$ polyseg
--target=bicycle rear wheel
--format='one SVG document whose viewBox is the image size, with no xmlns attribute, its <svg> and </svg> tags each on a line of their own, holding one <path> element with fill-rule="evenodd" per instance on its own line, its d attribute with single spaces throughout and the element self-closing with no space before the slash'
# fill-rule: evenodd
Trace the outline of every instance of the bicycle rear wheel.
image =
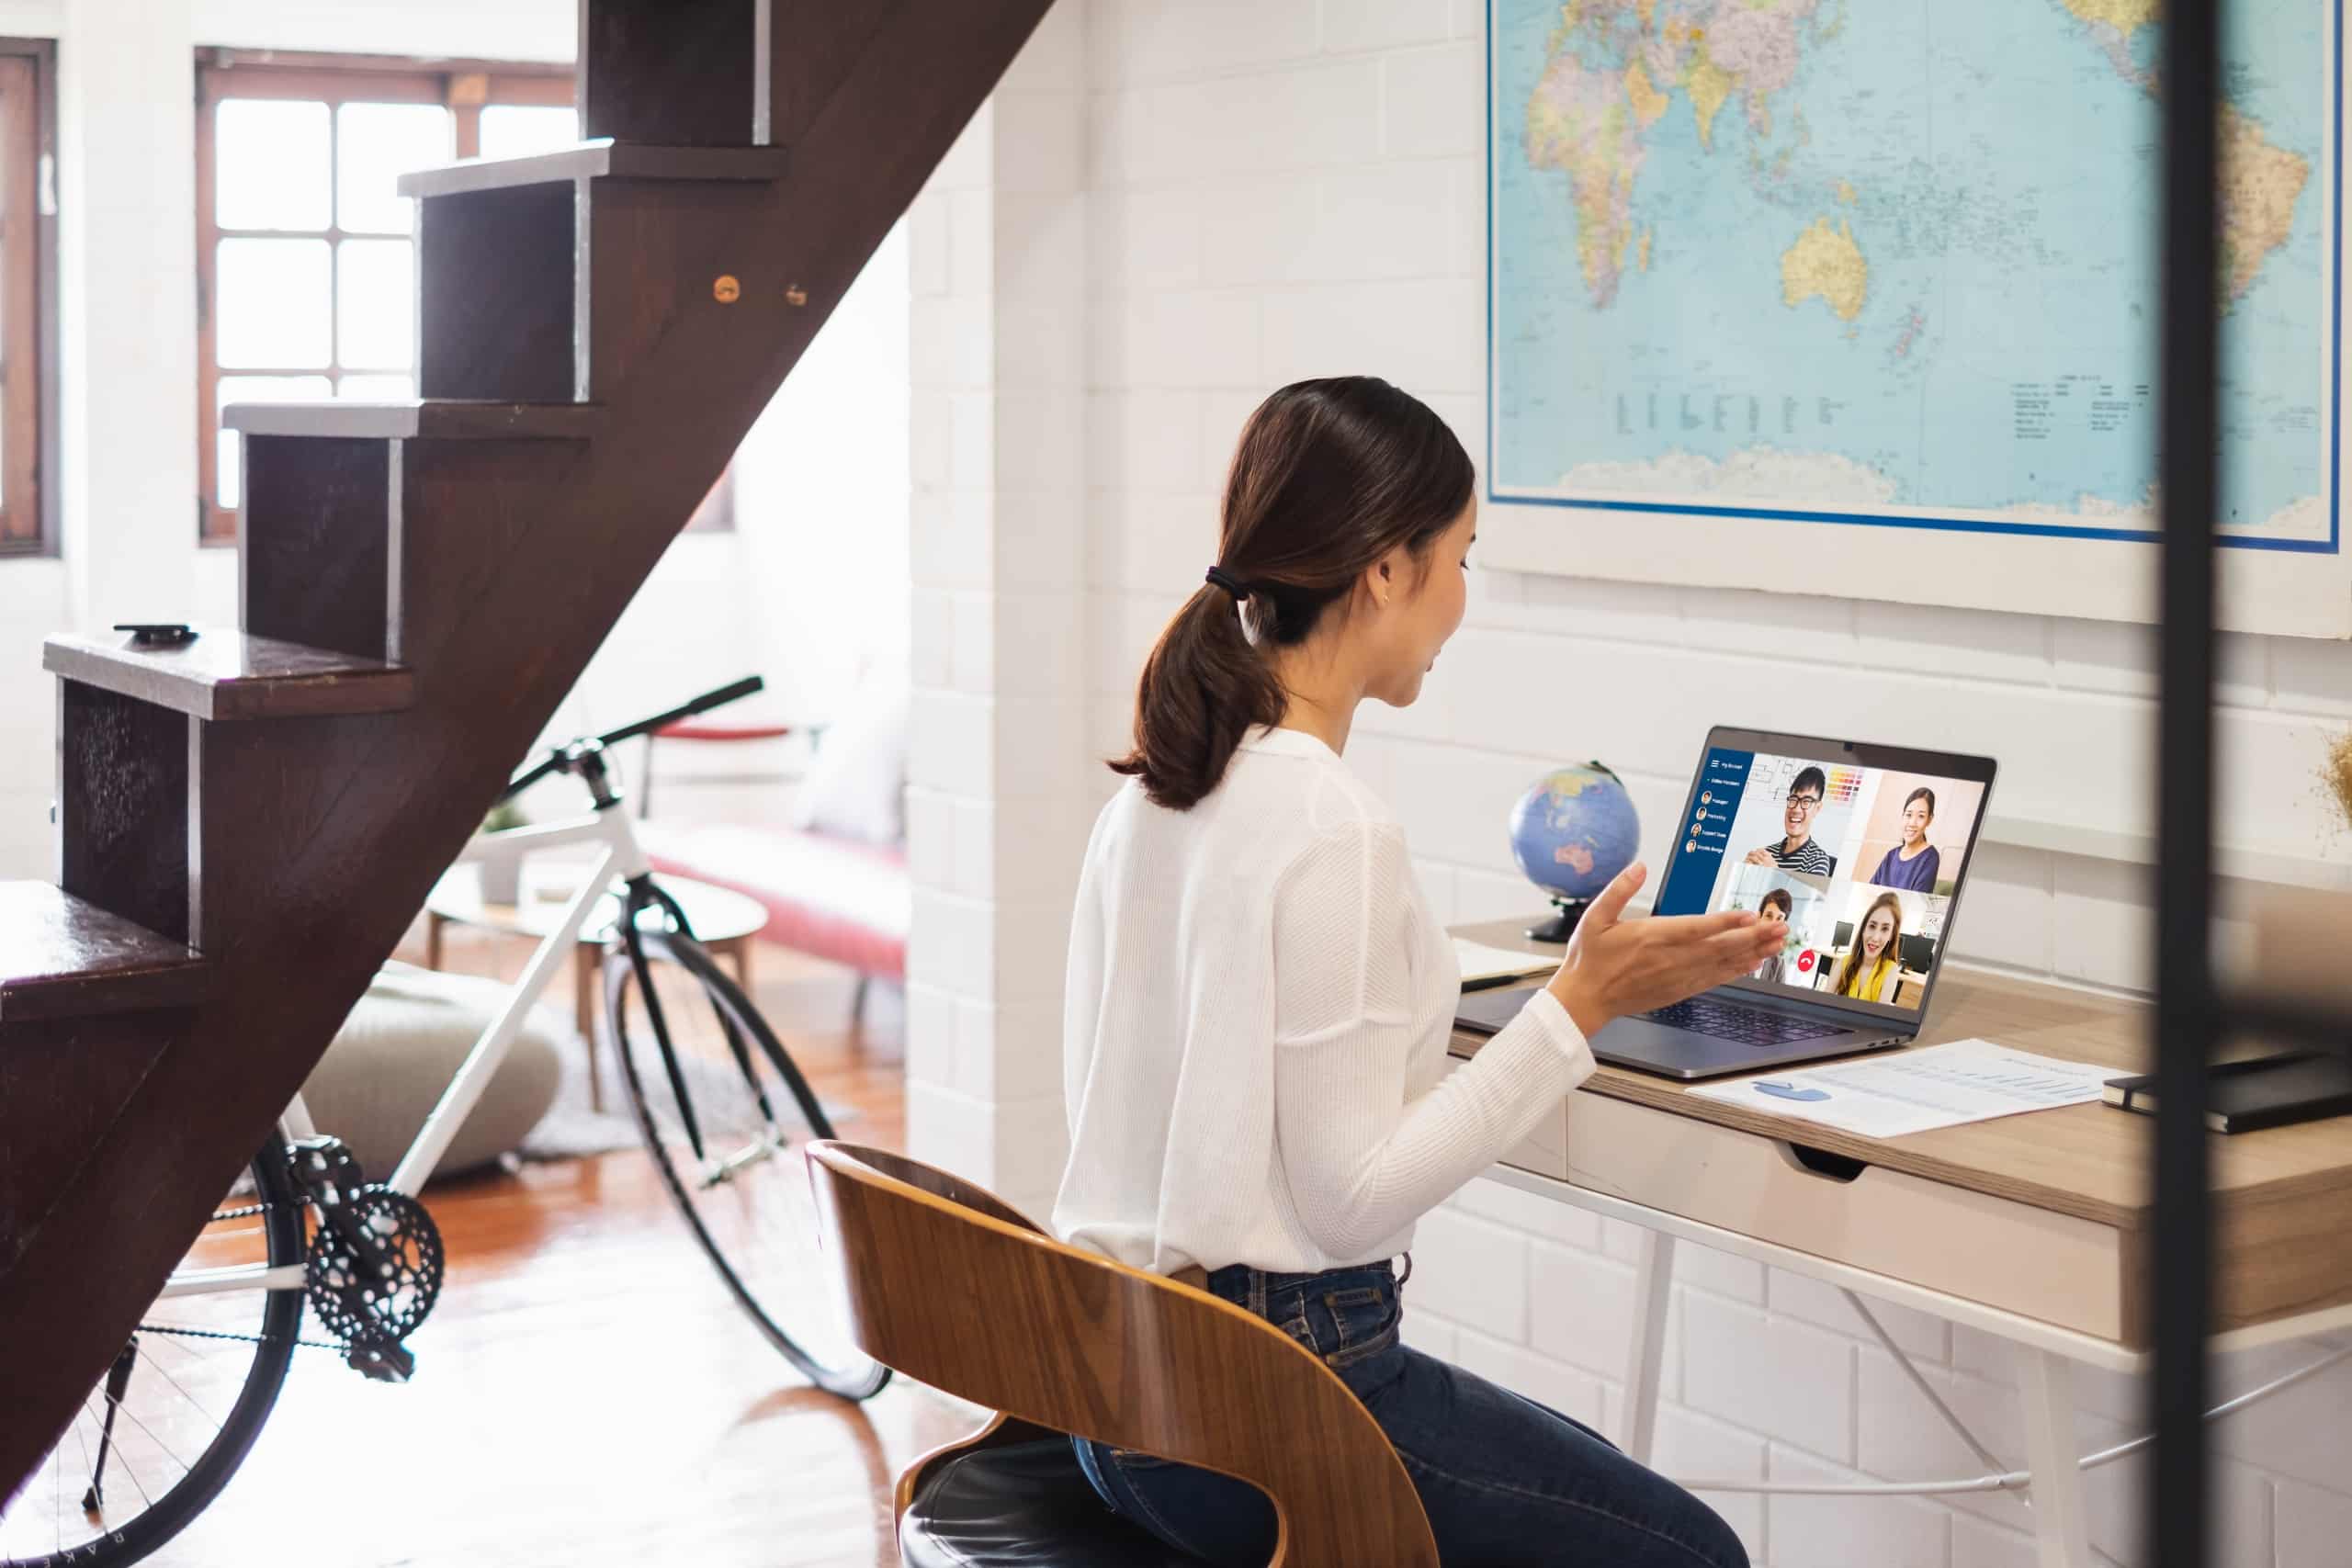
<svg viewBox="0 0 2352 1568">
<path fill-rule="evenodd" d="M 160 1297 L 12 1504 L 0 1498 L 0 1565 L 14 1568 L 117 1568 L 143 1559 L 177 1535 L 216 1497 L 245 1457 L 277 1399 L 299 1335 L 304 1293 L 299 1285 L 288 1290 L 240 1289 Z M 272 1137 L 251 1161 L 249 1179 L 225 1198 L 172 1278 L 184 1282 L 193 1270 L 256 1266 L 300 1266 L 304 1257 L 303 1205 L 289 1173 L 283 1142 Z M 39 1354 L 37 1347 L 12 1347 L 6 1354 Z"/>
<path fill-rule="evenodd" d="M 722 1280 L 763 1336 L 817 1386 L 852 1401 L 868 1398 L 887 1382 L 889 1371 L 864 1355 L 851 1337 L 831 1264 L 822 1254 L 812 1186 L 796 1141 L 832 1136 L 832 1127 L 799 1070 L 742 991 L 692 936 L 647 923 L 637 930 L 651 998 L 626 945 L 616 944 L 605 963 L 606 1015 L 633 1109 L 662 1180 Z"/>
</svg>

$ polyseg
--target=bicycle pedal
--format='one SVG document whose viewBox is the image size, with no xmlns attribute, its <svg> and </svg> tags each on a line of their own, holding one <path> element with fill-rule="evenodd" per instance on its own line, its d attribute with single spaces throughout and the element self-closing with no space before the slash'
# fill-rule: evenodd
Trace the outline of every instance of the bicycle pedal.
<svg viewBox="0 0 2352 1568">
<path fill-rule="evenodd" d="M 413 1378 L 415 1365 L 414 1354 L 396 1340 L 354 1343 L 347 1351 L 346 1363 L 370 1380 L 403 1385 Z"/>
</svg>

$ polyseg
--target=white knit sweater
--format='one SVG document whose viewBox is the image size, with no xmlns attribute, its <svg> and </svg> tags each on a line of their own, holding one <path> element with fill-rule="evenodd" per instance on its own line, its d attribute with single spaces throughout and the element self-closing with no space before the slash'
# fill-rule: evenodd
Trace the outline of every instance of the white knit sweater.
<svg viewBox="0 0 2352 1568">
<path fill-rule="evenodd" d="M 1399 825 L 1323 741 L 1298 730 L 1254 730 L 1213 793 L 1187 812 L 1157 807 L 1133 780 L 1102 810 L 1088 847 L 1072 927 L 1065 1010 L 1065 1081 L 1072 1148 L 1052 1217 L 1062 1238 L 1157 1273 L 1243 1263 L 1288 1273 L 1367 1263 L 1406 1249 L 1415 1220 L 1498 1158 L 1595 1067 L 1588 1044 L 1563 1008 L 1544 990 L 1462 1069 L 1444 1077 L 1446 1041 L 1460 986 L 1455 960 L 1413 874 Z"/>
</svg>

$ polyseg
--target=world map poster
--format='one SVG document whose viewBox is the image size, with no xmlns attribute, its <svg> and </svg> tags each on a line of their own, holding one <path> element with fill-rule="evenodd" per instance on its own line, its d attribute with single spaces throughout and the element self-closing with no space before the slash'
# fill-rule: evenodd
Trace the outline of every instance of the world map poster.
<svg viewBox="0 0 2352 1568">
<path fill-rule="evenodd" d="M 1492 499 L 1643 517 L 1874 525 L 2067 540 L 2148 541 L 2155 529 L 2162 81 L 2160 0 L 1490 0 L 1488 38 L 1489 492 Z M 2335 418 L 2337 0 L 2238 0 L 2229 10 L 2221 119 L 2222 534 L 2226 545 L 2278 552 L 2338 556 Z"/>
</svg>

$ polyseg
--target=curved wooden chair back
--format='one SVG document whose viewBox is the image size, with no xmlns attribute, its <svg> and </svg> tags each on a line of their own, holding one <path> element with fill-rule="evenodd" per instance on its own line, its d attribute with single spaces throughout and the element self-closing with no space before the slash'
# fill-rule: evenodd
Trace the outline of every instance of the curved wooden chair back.
<svg viewBox="0 0 2352 1568">
<path fill-rule="evenodd" d="M 1339 1377 L 1279 1327 L 1209 1294 L 1060 1243 L 992 1195 L 918 1161 L 837 1141 L 817 1141 L 808 1150 L 825 1237 L 844 1277 L 851 1329 L 865 1353 L 907 1375 L 1024 1422 L 1238 1476 L 1271 1495 L 1281 1522 L 1274 1568 L 1439 1568 L 1436 1550 L 1412 1483 L 1385 1434 Z"/>
</svg>

